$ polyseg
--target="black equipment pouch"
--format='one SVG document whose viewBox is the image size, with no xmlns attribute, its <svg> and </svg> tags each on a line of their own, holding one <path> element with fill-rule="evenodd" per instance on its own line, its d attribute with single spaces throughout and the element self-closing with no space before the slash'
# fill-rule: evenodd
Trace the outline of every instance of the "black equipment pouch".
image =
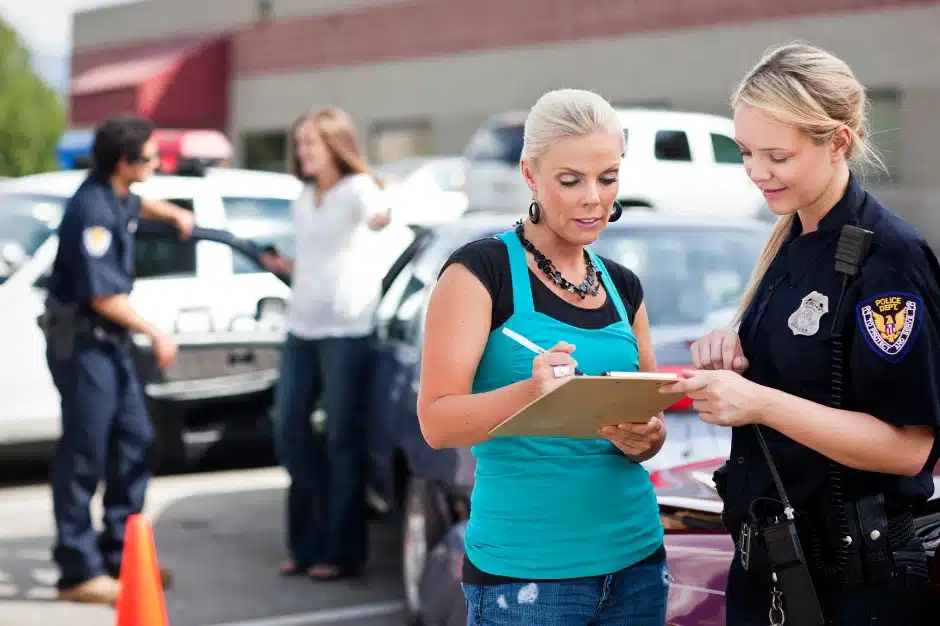
<svg viewBox="0 0 940 626">
<path fill-rule="evenodd" d="M 758 426 L 753 424 L 754 431 L 760 445 L 784 508 L 784 520 L 777 518 L 773 523 L 761 526 L 760 531 L 773 579 L 774 592 L 771 601 L 771 622 L 775 620 L 774 614 L 779 614 L 782 623 L 798 626 L 823 626 L 826 622 L 819 602 L 794 521 L 794 513 L 769 449 Z M 742 538 L 747 531 L 750 545 L 748 560 L 753 558 L 753 529 L 748 525 L 748 531 L 742 530 Z M 781 590 L 785 604 L 786 610 L 778 603 Z"/>
<path fill-rule="evenodd" d="M 46 299 L 44 312 L 37 319 L 37 323 L 44 335 L 54 360 L 66 360 L 72 356 L 75 346 L 75 340 L 78 328 L 78 304 L 63 304 L 51 296 Z"/>
<path fill-rule="evenodd" d="M 858 536 L 861 541 L 860 553 L 865 582 L 870 586 L 880 586 L 888 583 L 892 577 L 894 567 L 890 544 L 885 504 L 883 493 L 859 497 L 854 503 L 854 511 L 849 511 L 849 515 L 857 525 Z"/>
<path fill-rule="evenodd" d="M 785 519 L 765 527 L 761 531 L 766 547 L 775 582 L 781 587 L 786 605 L 786 622 L 800 626 L 820 626 L 826 622 L 819 605 L 793 519 Z"/>
</svg>

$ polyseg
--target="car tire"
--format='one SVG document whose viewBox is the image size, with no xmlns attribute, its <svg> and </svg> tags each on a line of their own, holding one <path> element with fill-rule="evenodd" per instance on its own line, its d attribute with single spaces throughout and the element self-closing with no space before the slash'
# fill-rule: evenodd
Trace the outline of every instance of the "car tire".
<svg viewBox="0 0 940 626">
<path fill-rule="evenodd" d="M 420 626 L 425 623 L 421 609 L 421 585 L 428 554 L 447 532 L 447 523 L 443 518 L 440 504 L 443 500 L 443 494 L 431 483 L 419 477 L 409 476 L 404 501 L 402 543 L 402 577 L 405 599 L 406 623 L 412 626 Z"/>
<path fill-rule="evenodd" d="M 150 414 L 155 433 L 153 453 L 153 464 L 154 472 L 158 474 L 170 474 L 179 472 L 185 469 L 187 465 L 187 457 L 186 448 L 183 436 L 183 410 L 173 407 L 170 403 L 150 402 L 149 407 Z"/>
</svg>

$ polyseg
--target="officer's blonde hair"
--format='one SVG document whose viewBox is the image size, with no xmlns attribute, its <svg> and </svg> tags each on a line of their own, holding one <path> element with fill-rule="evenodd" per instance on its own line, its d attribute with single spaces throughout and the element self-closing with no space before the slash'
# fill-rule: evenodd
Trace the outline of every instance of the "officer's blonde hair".
<svg viewBox="0 0 940 626">
<path fill-rule="evenodd" d="M 740 82 L 731 98 L 732 110 L 747 105 L 761 110 L 777 121 L 798 127 L 820 145 L 830 142 L 843 126 L 849 130 L 851 142 L 845 156 L 855 171 L 863 175 L 868 169 L 885 166 L 869 140 L 867 120 L 869 105 L 864 88 L 844 61 L 826 51 L 802 42 L 796 42 L 769 49 Z M 778 218 L 753 271 L 736 316 L 737 323 L 753 298 L 757 287 L 788 235 L 795 217 L 791 214 Z"/>
<path fill-rule="evenodd" d="M 521 158 L 535 168 L 540 158 L 558 141 L 570 137 L 587 135 L 598 132 L 615 134 L 620 138 L 622 155 L 626 146 L 621 122 L 614 108 L 601 96 L 591 91 L 576 89 L 559 89 L 547 93 L 540 97 L 531 109 L 525 121 Z"/>
</svg>

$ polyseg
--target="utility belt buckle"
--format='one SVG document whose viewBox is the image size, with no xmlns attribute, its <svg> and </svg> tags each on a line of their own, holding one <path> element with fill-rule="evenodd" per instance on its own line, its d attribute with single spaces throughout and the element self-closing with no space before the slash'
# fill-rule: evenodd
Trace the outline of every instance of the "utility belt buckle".
<svg viewBox="0 0 940 626">
<path fill-rule="evenodd" d="M 753 531 L 751 525 L 743 521 L 738 542 L 738 546 L 740 554 L 740 559 L 745 572 L 749 569 L 751 551 L 753 536 Z"/>
</svg>

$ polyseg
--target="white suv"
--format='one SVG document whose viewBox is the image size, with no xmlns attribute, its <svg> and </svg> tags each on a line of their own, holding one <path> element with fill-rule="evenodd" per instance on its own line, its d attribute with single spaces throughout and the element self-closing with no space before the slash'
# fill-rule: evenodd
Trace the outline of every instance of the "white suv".
<svg viewBox="0 0 940 626">
<path fill-rule="evenodd" d="M 624 207 L 641 206 L 668 213 L 689 213 L 744 217 L 758 217 L 764 204 L 762 196 L 746 175 L 740 151 L 733 137 L 732 119 L 710 114 L 648 109 L 617 109 L 628 144 L 620 173 L 619 200 Z M 466 186 L 470 211 L 486 210 L 524 212 L 531 201 L 531 194 L 518 168 L 523 142 L 523 128 L 526 112 L 511 112 L 492 117 L 480 127 L 470 140 L 464 154 L 467 161 Z"/>
<path fill-rule="evenodd" d="M 136 284 L 130 296 L 133 306 L 152 322 L 177 336 L 181 349 L 177 362 L 167 371 L 144 378 L 145 393 L 152 405 L 162 466 L 178 466 L 183 459 L 184 418 L 180 412 L 159 410 L 163 407 L 215 404 L 227 399 L 239 403 L 270 394 L 277 376 L 279 348 L 284 336 L 283 314 L 290 295 L 289 287 L 228 246 L 210 241 L 184 242 L 171 238 L 138 236 L 135 251 Z M 63 171 L 0 181 L 0 341 L 4 356 L 0 374 L 0 458 L 42 458 L 60 434 L 59 398 L 45 364 L 45 340 L 35 320 L 44 307 L 45 287 L 57 249 L 56 229 L 66 202 L 87 175 L 82 171 Z M 208 171 L 202 177 L 156 176 L 133 189 L 144 196 L 169 200 L 195 212 L 198 226 L 231 231 L 264 244 L 290 241 L 290 203 L 300 190 L 300 183 L 288 175 L 224 169 Z M 204 440 L 215 424 L 189 424 Z M 145 357 L 150 350 L 145 337 L 134 338 Z M 236 416 L 224 415 L 229 427 Z"/>
</svg>

